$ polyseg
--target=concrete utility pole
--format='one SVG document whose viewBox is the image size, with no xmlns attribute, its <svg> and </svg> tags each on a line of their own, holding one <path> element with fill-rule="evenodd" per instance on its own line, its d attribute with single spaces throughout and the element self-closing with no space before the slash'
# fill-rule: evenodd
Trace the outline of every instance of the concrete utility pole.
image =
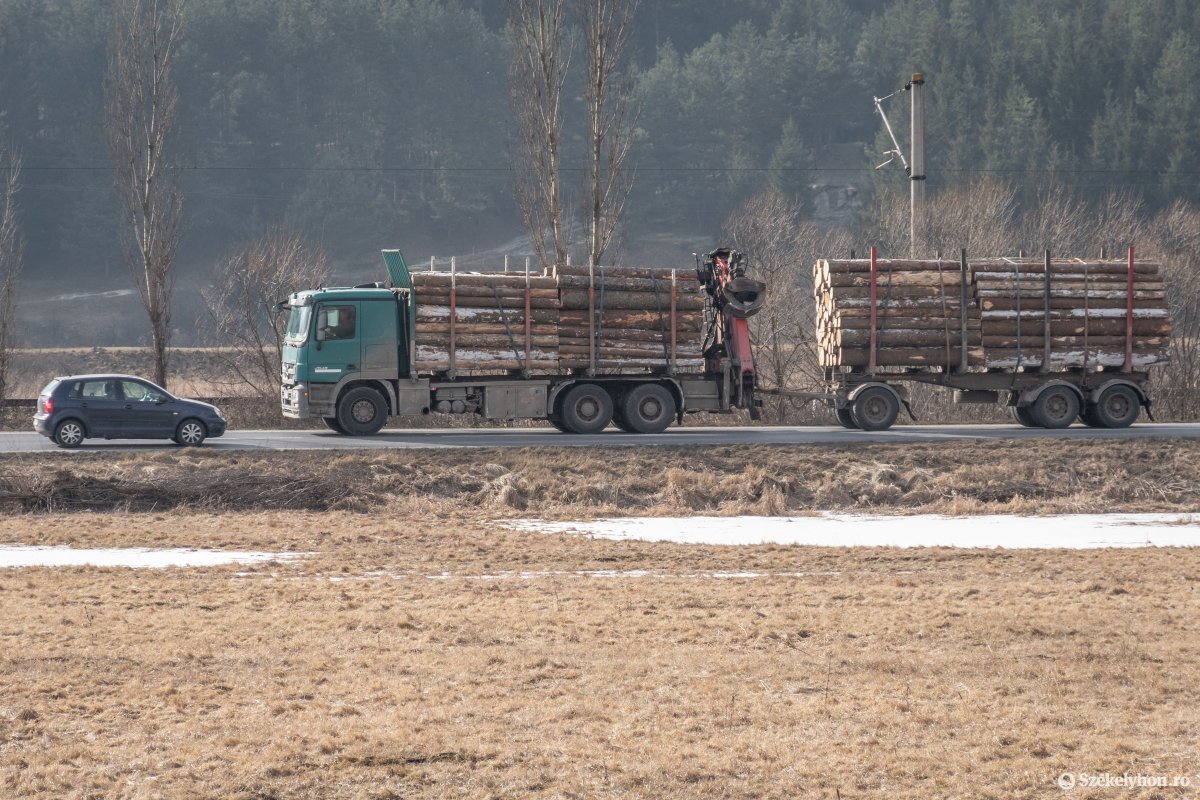
<svg viewBox="0 0 1200 800">
<path fill-rule="evenodd" d="M 924 80 L 922 73 L 913 73 L 909 87 L 912 95 L 911 126 L 911 169 L 910 256 L 915 258 L 917 254 L 918 222 L 924 210 L 925 200 L 925 117 Z"/>
</svg>

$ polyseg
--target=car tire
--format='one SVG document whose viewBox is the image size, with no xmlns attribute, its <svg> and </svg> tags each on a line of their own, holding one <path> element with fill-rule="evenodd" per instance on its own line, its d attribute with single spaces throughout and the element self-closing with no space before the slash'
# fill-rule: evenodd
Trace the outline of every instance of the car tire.
<svg viewBox="0 0 1200 800">
<path fill-rule="evenodd" d="M 360 386 L 345 393 L 337 404 L 337 420 L 345 433 L 351 435 L 372 435 L 381 430 L 387 420 L 387 405 L 382 395 L 374 389 Z"/>
<path fill-rule="evenodd" d="M 53 440 L 59 447 L 70 449 L 78 448 L 86 437 L 86 432 L 82 422 L 74 418 L 64 420 L 58 423 L 54 432 Z"/>
<path fill-rule="evenodd" d="M 177 444 L 187 447 L 193 447 L 201 445 L 207 437 L 207 429 L 203 422 L 193 417 L 182 421 L 178 426 L 172 438 Z"/>
</svg>

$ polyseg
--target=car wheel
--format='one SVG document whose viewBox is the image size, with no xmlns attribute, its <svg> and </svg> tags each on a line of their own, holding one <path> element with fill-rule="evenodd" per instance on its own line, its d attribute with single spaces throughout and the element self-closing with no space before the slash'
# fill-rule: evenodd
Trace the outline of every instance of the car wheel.
<svg viewBox="0 0 1200 800">
<path fill-rule="evenodd" d="M 179 424 L 173 437 L 174 442 L 182 446 L 187 446 L 191 447 L 198 446 L 203 443 L 207 436 L 207 430 L 205 425 L 201 421 L 194 419 L 187 419 Z"/>
<path fill-rule="evenodd" d="M 613 418 L 613 405 L 612 398 L 606 390 L 597 384 L 578 384 L 570 389 L 561 400 L 561 419 L 568 430 L 573 433 L 582 434 L 596 433 L 604 429 Z"/>
<path fill-rule="evenodd" d="M 371 435 L 377 433 L 385 424 L 387 416 L 387 407 L 383 397 L 376 390 L 366 387 L 360 387 L 349 390 L 337 404 L 337 420 L 345 433 L 352 435 Z"/>
<path fill-rule="evenodd" d="M 53 439 L 57 445 L 64 448 L 76 448 L 80 446 L 85 437 L 85 432 L 82 423 L 74 419 L 68 419 L 61 422 L 56 426 Z"/>
<path fill-rule="evenodd" d="M 345 434 L 346 432 L 341 426 L 336 417 L 321 417 L 323 423 L 331 430 L 340 434 Z"/>
</svg>

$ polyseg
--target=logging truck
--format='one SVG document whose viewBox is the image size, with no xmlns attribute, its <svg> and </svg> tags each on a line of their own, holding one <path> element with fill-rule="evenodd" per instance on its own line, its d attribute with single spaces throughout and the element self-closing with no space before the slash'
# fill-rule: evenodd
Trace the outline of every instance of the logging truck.
<svg viewBox="0 0 1200 800">
<path fill-rule="evenodd" d="M 873 247 L 870 259 L 822 260 L 814 265 L 818 358 L 825 371 L 826 392 L 808 395 L 831 406 L 839 423 L 849 429 L 884 430 L 893 425 L 903 405 L 911 416 L 905 384 L 920 383 L 954 389 L 956 403 L 1006 403 L 1015 421 L 1026 427 L 1064 428 L 1078 420 L 1091 427 L 1118 428 L 1133 424 L 1143 407 L 1152 420 L 1148 368 L 1168 361 L 1172 321 L 1157 263 L 1135 260 L 1132 247 L 1126 259 L 1097 259 L 1008 258 L 968 259 L 964 250 L 958 260 L 882 260 Z"/>
<path fill-rule="evenodd" d="M 289 313 L 282 354 L 281 403 L 285 418 L 320 417 L 333 432 L 351 435 L 376 434 L 391 415 L 472 414 L 491 420 L 546 419 L 564 433 L 595 433 L 612 424 L 627 432 L 656 434 L 693 411 L 724 412 L 746 408 L 756 419 L 758 406 L 748 320 L 762 306 L 766 286 L 745 276 L 745 257 L 730 249 L 718 249 L 697 260 L 696 270 L 591 267 L 554 269 L 548 274 L 412 272 L 398 250 L 382 252 L 391 282 L 299 291 L 279 305 Z"/>
</svg>

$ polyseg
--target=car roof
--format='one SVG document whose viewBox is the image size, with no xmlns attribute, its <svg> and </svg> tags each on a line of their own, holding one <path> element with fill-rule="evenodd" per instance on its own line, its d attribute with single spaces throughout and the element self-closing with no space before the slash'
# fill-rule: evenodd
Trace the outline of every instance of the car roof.
<svg viewBox="0 0 1200 800">
<path fill-rule="evenodd" d="M 126 379 L 137 380 L 149 383 L 154 383 L 150 379 L 134 375 L 114 373 L 99 373 L 95 374 L 85 374 L 55 377 L 54 380 L 64 381 L 85 380 L 121 380 Z"/>
</svg>

